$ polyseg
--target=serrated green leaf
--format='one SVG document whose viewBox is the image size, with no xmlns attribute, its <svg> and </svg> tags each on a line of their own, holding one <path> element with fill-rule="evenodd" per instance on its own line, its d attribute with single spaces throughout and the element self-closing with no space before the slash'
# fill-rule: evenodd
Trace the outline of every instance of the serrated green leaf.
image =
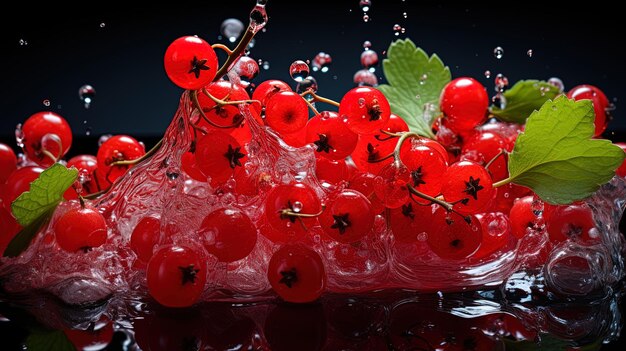
<svg viewBox="0 0 626 351">
<path fill-rule="evenodd" d="M 417 47 L 410 39 L 393 41 L 387 52 L 387 57 L 383 62 L 383 72 L 390 85 L 382 85 L 378 87 L 388 99 L 392 112 L 403 118 L 408 125 L 410 130 L 424 136 L 433 138 L 433 134 L 431 129 L 432 119 L 437 113 L 439 104 L 439 99 L 442 89 L 451 79 L 451 74 L 449 69 L 435 53 L 430 58 L 425 51 Z M 425 117 L 424 111 L 427 103 L 429 107 L 434 107 L 435 111 L 431 111 L 431 116 Z"/>
<path fill-rule="evenodd" d="M 553 101 L 548 101 L 528 118 L 524 132 L 518 136 L 514 149 L 509 158 L 508 170 L 510 175 L 502 184 L 510 182 L 530 188 L 545 201 L 554 204 L 567 204 L 588 197 L 614 176 L 616 170 L 624 160 L 625 154 L 618 146 L 613 145 L 610 141 L 601 139 L 592 139 L 594 132 L 594 110 L 590 100 L 574 101 L 562 96 Z"/>
<path fill-rule="evenodd" d="M 51 218 L 54 208 L 53 208 L 48 211 L 42 214 L 36 219 L 26 226 L 19 232 L 15 235 L 8 245 L 3 254 L 3 256 L 8 257 L 16 257 L 28 248 L 32 240 L 38 232 L 41 227 Z"/>
<path fill-rule="evenodd" d="M 547 101 L 555 98 L 560 93 L 558 88 L 544 81 L 532 80 L 520 80 L 511 88 L 503 93 L 506 103 L 505 108 L 502 109 L 496 106 L 491 107 L 491 113 L 504 121 L 523 124 L 533 111 L 537 110 Z"/>
<path fill-rule="evenodd" d="M 11 208 L 14 216 L 20 225 L 26 227 L 45 213 L 49 212 L 57 206 L 63 199 L 63 193 L 76 181 L 78 174 L 78 170 L 74 168 L 69 168 L 57 163 L 42 172 L 38 178 L 30 184 L 30 190 L 22 194 L 12 203 Z"/>
<path fill-rule="evenodd" d="M 27 337 L 26 341 L 27 351 L 77 351 L 74 346 L 63 332 L 58 330 L 53 331 L 34 331 Z"/>
</svg>

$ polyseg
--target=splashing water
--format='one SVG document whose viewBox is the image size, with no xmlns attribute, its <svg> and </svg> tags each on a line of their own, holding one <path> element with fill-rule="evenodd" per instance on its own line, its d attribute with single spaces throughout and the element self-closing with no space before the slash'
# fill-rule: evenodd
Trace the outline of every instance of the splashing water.
<svg viewBox="0 0 626 351">
<path fill-rule="evenodd" d="M 47 107 L 49 107 L 51 105 L 51 101 L 48 99 L 44 99 L 42 102 L 43 105 Z"/>
<path fill-rule="evenodd" d="M 527 56 L 530 57 L 534 56 L 533 55 L 533 51 L 534 50 L 530 49 L 527 51 Z"/>
<path fill-rule="evenodd" d="M 371 0 L 360 0 L 359 3 L 359 5 L 361 9 L 363 12 L 367 12 L 369 11 L 372 4 Z"/>
</svg>

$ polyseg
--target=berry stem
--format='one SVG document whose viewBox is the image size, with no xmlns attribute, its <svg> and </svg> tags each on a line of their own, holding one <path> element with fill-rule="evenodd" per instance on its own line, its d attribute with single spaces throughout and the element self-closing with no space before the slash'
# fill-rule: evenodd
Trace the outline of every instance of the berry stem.
<svg viewBox="0 0 626 351">
<path fill-rule="evenodd" d="M 191 91 L 190 94 L 191 99 L 194 106 L 199 113 L 202 119 L 210 125 L 216 128 L 225 129 L 233 128 L 239 126 L 243 120 L 243 119 L 237 122 L 227 126 L 223 126 L 216 124 L 209 119 L 206 115 L 204 111 L 201 107 L 197 95 L 198 91 Z M 213 100 L 219 105 L 215 105 L 219 107 L 220 103 L 216 101 L 223 101 L 215 98 L 211 95 L 205 90 L 205 94 Z M 224 102 L 224 105 L 229 104 L 226 102 Z"/>
<path fill-rule="evenodd" d="M 402 145 L 407 139 L 412 138 L 420 138 L 420 135 L 414 132 L 404 132 L 406 133 L 402 133 L 399 139 L 393 152 L 394 158 L 398 161 L 400 162 L 400 152 Z"/>
<path fill-rule="evenodd" d="M 232 65 L 234 65 L 239 58 L 245 51 L 248 45 L 253 38 L 255 33 L 252 27 L 249 24 L 245 33 L 235 48 L 228 56 L 226 61 L 219 69 L 214 78 L 213 82 L 220 80 L 228 71 Z"/>
<path fill-rule="evenodd" d="M 492 187 L 495 188 L 505 185 L 512 182 L 513 180 L 513 178 L 509 177 L 499 181 L 492 184 Z"/>
<path fill-rule="evenodd" d="M 417 190 L 412 186 L 411 185 L 407 185 L 410 193 L 413 195 L 437 204 L 441 206 L 449 212 L 454 211 L 453 209 L 453 205 L 447 202 L 423 193 Z"/>
<path fill-rule="evenodd" d="M 391 153 L 383 157 L 378 159 L 374 159 L 372 160 L 368 159 L 368 163 L 378 163 L 384 161 L 393 157 L 394 157 L 394 153 Z"/>
<path fill-rule="evenodd" d="M 202 88 L 202 93 L 204 94 L 217 104 L 218 106 L 231 105 L 235 105 L 248 104 L 257 103 L 261 106 L 261 102 L 258 100 L 245 100 L 227 101 L 219 99 L 210 94 L 206 88 Z M 227 97 L 225 98 L 228 98 L 228 94 Z"/>
<path fill-rule="evenodd" d="M 41 153 L 44 155 L 49 158 L 54 162 L 52 163 L 56 163 L 58 160 L 52 153 L 47 150 L 43 149 L 42 148 Z"/>
<path fill-rule="evenodd" d="M 322 206 L 322 208 L 320 212 L 314 214 L 310 214 L 295 212 L 291 209 L 287 208 L 280 211 L 280 215 L 283 216 L 306 218 L 312 218 L 317 217 L 321 215 L 325 209 L 325 206 Z"/>
<path fill-rule="evenodd" d="M 111 188 L 111 186 L 110 185 L 107 189 L 101 190 L 97 192 L 92 193 L 81 197 L 84 199 L 91 200 L 95 199 L 104 194 L 108 192 Z"/>
<path fill-rule="evenodd" d="M 308 106 L 315 115 L 319 115 L 319 113 L 317 109 L 316 109 L 314 105 L 305 98 L 303 96 L 303 99 Z"/>
<path fill-rule="evenodd" d="M 508 151 L 506 149 L 502 148 L 501 148 L 497 155 L 494 156 L 485 166 L 486 169 L 490 169 L 489 168 L 497 158 L 504 155 L 508 155 Z"/>
<path fill-rule="evenodd" d="M 333 100 L 319 96 L 316 93 L 309 89 L 299 95 L 303 97 L 307 95 L 311 95 L 313 97 L 313 101 L 315 102 L 319 102 L 326 103 L 332 105 L 336 107 L 339 107 L 339 103 Z"/>
<path fill-rule="evenodd" d="M 227 53 L 227 55 L 232 55 L 233 51 L 225 45 L 221 44 L 217 43 L 219 44 L 215 44 L 211 45 L 213 49 L 220 49 Z"/>
<path fill-rule="evenodd" d="M 153 155 L 159 150 L 163 143 L 163 138 L 157 142 L 157 144 L 142 156 L 136 159 L 130 160 L 124 160 L 116 161 L 111 163 L 110 166 L 129 165 L 134 165 L 139 163 L 149 158 Z"/>
</svg>

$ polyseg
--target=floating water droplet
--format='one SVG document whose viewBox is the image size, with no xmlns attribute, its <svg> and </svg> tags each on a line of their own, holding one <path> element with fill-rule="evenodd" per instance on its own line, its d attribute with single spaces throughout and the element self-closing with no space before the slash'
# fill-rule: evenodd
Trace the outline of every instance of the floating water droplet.
<svg viewBox="0 0 626 351">
<path fill-rule="evenodd" d="M 302 82 L 305 77 L 309 75 L 309 67 L 306 62 L 305 62 L 301 60 L 298 60 L 293 62 L 290 66 L 289 71 L 291 78 L 297 82 Z"/>
<path fill-rule="evenodd" d="M 248 44 L 246 48 L 247 51 L 246 54 L 249 54 L 250 49 L 254 48 L 254 47 L 256 43 L 256 41 L 253 37 Z"/>
<path fill-rule="evenodd" d="M 19 45 L 22 46 L 27 46 L 28 44 L 28 42 L 24 39 L 20 38 L 22 39 L 19 39 Z"/>
<path fill-rule="evenodd" d="M 405 34 L 406 32 L 406 28 L 402 27 L 401 30 L 401 34 Z"/>
<path fill-rule="evenodd" d="M 85 131 L 85 135 L 90 136 L 92 132 L 92 128 L 91 127 L 87 127 Z"/>
<path fill-rule="evenodd" d="M 85 84 L 79 88 L 78 94 L 80 99 L 83 103 L 84 104 L 84 108 L 88 109 L 93 101 L 94 97 L 95 97 L 96 93 L 95 89 L 90 85 L 89 84 Z"/>
<path fill-rule="evenodd" d="M 488 70 L 487 69 L 484 73 L 485 78 L 490 78 L 491 76 L 491 72 Z"/>
<path fill-rule="evenodd" d="M 492 101 L 494 105 L 495 105 L 501 109 L 505 109 L 506 107 L 506 99 L 504 95 L 502 93 L 498 92 L 497 94 L 493 96 Z"/>
<path fill-rule="evenodd" d="M 372 44 L 370 41 L 366 40 L 365 42 L 364 40 L 363 46 L 364 50 L 367 50 L 371 48 Z"/>
<path fill-rule="evenodd" d="M 495 78 L 494 82 L 495 84 L 495 88 L 496 92 L 503 92 L 505 88 L 509 85 L 508 78 L 502 74 L 498 73 Z"/>
<path fill-rule="evenodd" d="M 100 137 L 98 141 L 98 146 L 100 146 L 104 143 L 113 136 L 110 134 L 105 134 Z"/>
<path fill-rule="evenodd" d="M 527 51 L 527 56 L 530 57 L 532 57 L 533 53 L 533 51 L 534 50 L 530 49 Z"/>
<path fill-rule="evenodd" d="M 324 52 L 319 52 L 315 57 L 312 62 L 313 71 L 320 71 L 324 73 L 328 72 L 330 64 L 332 63 L 332 57 L 328 54 Z"/>
<path fill-rule="evenodd" d="M 554 86 L 558 88 L 561 93 L 563 92 L 565 87 L 563 82 L 560 78 L 556 77 L 552 77 L 546 82 L 549 84 Z"/>
<path fill-rule="evenodd" d="M 268 0 L 257 0 L 257 5 L 264 6 L 266 5 Z"/>
<path fill-rule="evenodd" d="M 363 12 L 367 12 L 370 10 L 371 4 L 371 0 L 360 0 L 359 3 L 359 5 L 361 9 Z"/>
<path fill-rule="evenodd" d="M 264 70 L 268 70 L 270 68 L 270 64 L 269 61 L 263 61 L 261 65 L 261 66 Z"/>
<path fill-rule="evenodd" d="M 312 91 L 313 93 L 317 92 L 318 88 L 318 86 L 317 82 L 315 78 L 311 76 L 307 76 L 299 82 L 296 88 L 296 92 L 298 93 L 302 93 L 308 90 Z"/>
<path fill-rule="evenodd" d="M 499 47 L 494 48 L 493 52 L 495 57 L 498 59 L 501 59 L 503 57 L 504 51 L 502 47 L 498 46 Z"/>
<path fill-rule="evenodd" d="M 370 19 L 370 17 L 366 14 L 363 15 L 363 20 L 364 22 L 368 22 Z"/>
<path fill-rule="evenodd" d="M 364 51 L 361 54 L 360 60 L 363 67 L 367 68 L 371 68 L 377 65 L 379 61 L 378 55 L 377 54 L 374 50 L 368 49 Z"/>
<path fill-rule="evenodd" d="M 402 28 L 399 24 L 394 24 L 393 27 L 394 34 L 395 36 L 399 36 L 400 32 L 401 32 Z"/>
<path fill-rule="evenodd" d="M 378 79 L 374 73 L 369 71 L 368 69 L 363 69 L 358 71 L 354 74 L 353 79 L 354 83 L 359 86 L 374 86 L 378 85 Z"/>
<path fill-rule="evenodd" d="M 234 18 L 230 18 L 223 21 L 220 27 L 220 32 L 229 42 L 234 43 L 240 36 L 244 29 L 244 24 L 239 20 Z"/>
<path fill-rule="evenodd" d="M 242 56 L 237 62 L 234 67 L 235 71 L 242 81 L 248 83 L 258 75 L 259 71 L 259 65 L 255 60 L 250 57 L 246 56 Z"/>
<path fill-rule="evenodd" d="M 23 148 L 24 146 L 24 134 L 22 128 L 22 124 L 20 123 L 16 125 L 15 134 L 16 143 L 18 147 Z"/>
<path fill-rule="evenodd" d="M 100 28 L 103 28 L 107 25 L 103 22 L 101 22 L 99 25 Z"/>
<path fill-rule="evenodd" d="M 407 12 L 403 12 L 403 17 L 406 18 L 407 18 Z"/>
<path fill-rule="evenodd" d="M 42 102 L 44 106 L 48 107 L 52 104 L 51 103 L 49 99 L 44 99 Z"/>
</svg>

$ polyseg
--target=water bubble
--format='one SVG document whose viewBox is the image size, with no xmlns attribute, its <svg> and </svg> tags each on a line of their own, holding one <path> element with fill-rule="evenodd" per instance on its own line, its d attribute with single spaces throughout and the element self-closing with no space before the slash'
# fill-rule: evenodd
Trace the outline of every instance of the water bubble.
<svg viewBox="0 0 626 351">
<path fill-rule="evenodd" d="M 427 74 L 423 74 L 420 76 L 419 83 L 420 85 L 424 85 L 427 79 L 428 79 L 428 75 Z"/>
<path fill-rule="evenodd" d="M 301 82 L 303 81 L 305 77 L 309 75 L 309 67 L 306 62 L 305 62 L 301 60 L 298 60 L 293 62 L 290 66 L 289 70 L 291 78 L 297 82 Z"/>
<path fill-rule="evenodd" d="M 83 103 L 84 104 L 84 108 L 88 109 L 93 101 L 94 98 L 96 93 L 95 89 L 90 85 L 89 84 L 85 84 L 79 88 L 78 94 L 80 99 Z"/>
<path fill-rule="evenodd" d="M 378 85 L 378 80 L 375 74 L 366 69 L 363 69 L 358 71 L 354 74 L 353 79 L 354 83 L 359 86 L 374 86 Z"/>
<path fill-rule="evenodd" d="M 98 141 L 98 145 L 99 147 L 113 136 L 110 134 L 105 134 L 100 137 Z"/>
<path fill-rule="evenodd" d="M 368 22 L 370 18 L 367 14 L 364 14 L 363 16 L 363 20 L 364 22 Z"/>
<path fill-rule="evenodd" d="M 364 50 L 367 50 L 371 48 L 372 44 L 370 41 L 366 40 L 365 42 L 364 40 L 363 46 Z"/>
<path fill-rule="evenodd" d="M 495 57 L 498 59 L 501 59 L 503 57 L 504 51 L 502 47 L 498 46 L 499 47 L 494 48 L 493 52 Z"/>
<path fill-rule="evenodd" d="M 44 106 L 48 107 L 52 104 L 51 103 L 49 99 L 44 99 L 42 102 Z"/>
<path fill-rule="evenodd" d="M 308 90 L 312 91 L 313 93 L 317 92 L 318 88 L 318 86 L 317 82 L 315 78 L 311 76 L 307 76 L 299 82 L 296 88 L 296 92 L 298 93 L 302 93 Z"/>
<path fill-rule="evenodd" d="M 91 127 L 87 127 L 85 130 L 85 135 L 90 136 L 92 132 L 92 128 Z"/>
<path fill-rule="evenodd" d="M 359 5 L 362 11 L 364 12 L 368 12 L 371 6 L 371 0 L 360 0 L 359 3 Z"/>
<path fill-rule="evenodd" d="M 265 8 L 265 4 L 261 4 L 257 1 L 257 6 L 251 11 L 250 15 L 250 19 L 249 26 L 253 33 L 256 33 L 262 29 L 266 25 L 268 18 Z"/>
<path fill-rule="evenodd" d="M 313 71 L 320 71 L 324 73 L 328 72 L 330 64 L 332 63 L 332 57 L 328 54 L 323 52 L 319 52 L 315 57 L 312 62 Z"/>
<path fill-rule="evenodd" d="M 265 6 L 266 5 L 268 0 L 257 0 L 257 5 L 261 6 Z"/>
<path fill-rule="evenodd" d="M 500 108 L 501 109 L 505 109 L 506 107 L 506 99 L 504 95 L 500 92 L 497 93 L 497 94 L 493 96 L 492 100 L 493 104 Z"/>
<path fill-rule="evenodd" d="M 259 60 L 259 64 L 263 69 L 264 70 L 268 70 L 270 68 L 270 64 L 269 61 Z"/>
<path fill-rule="evenodd" d="M 15 131 L 15 138 L 17 146 L 21 148 L 24 148 L 24 134 L 22 128 L 22 124 L 20 123 L 18 124 L 17 125 Z"/>
<path fill-rule="evenodd" d="M 377 65 L 379 61 L 378 55 L 377 54 L 374 50 L 368 49 L 361 53 L 360 61 L 362 66 L 369 69 Z"/>
<path fill-rule="evenodd" d="M 403 16 L 406 20 L 407 16 L 407 12 L 403 12 Z"/>
<path fill-rule="evenodd" d="M 28 44 L 28 42 L 24 39 L 20 38 L 22 39 L 19 39 L 19 45 L 22 46 L 27 46 Z"/>
<path fill-rule="evenodd" d="M 223 21 L 220 27 L 220 32 L 229 42 L 234 43 L 239 37 L 244 30 L 244 26 L 243 22 L 234 18 L 230 18 Z"/>
<path fill-rule="evenodd" d="M 494 82 L 495 84 L 495 88 L 496 92 L 503 92 L 505 88 L 509 85 L 508 78 L 502 74 L 498 73 L 495 78 Z"/>
<path fill-rule="evenodd" d="M 491 72 L 488 70 L 487 69 L 484 73 L 485 78 L 490 78 L 491 76 Z"/>
<path fill-rule="evenodd" d="M 365 100 L 364 98 L 360 98 L 359 97 L 358 102 L 359 107 L 363 107 L 365 104 Z"/>
<path fill-rule="evenodd" d="M 558 88 L 560 93 L 562 93 L 564 90 L 564 84 L 562 80 L 557 77 L 552 77 L 546 82 L 549 84 L 554 86 Z"/>
<path fill-rule="evenodd" d="M 399 24 L 394 24 L 393 27 L 394 34 L 395 36 L 399 36 L 400 32 L 401 32 L 402 28 Z"/>
<path fill-rule="evenodd" d="M 254 48 L 254 47 L 256 43 L 256 41 L 253 37 L 248 44 L 246 48 L 246 54 L 249 54 L 250 49 Z"/>
<path fill-rule="evenodd" d="M 243 81 L 248 83 L 258 75 L 259 71 L 259 65 L 255 60 L 248 56 L 242 56 L 237 62 L 234 67 L 234 69 L 237 74 L 241 79 Z"/>
<path fill-rule="evenodd" d="M 107 25 L 103 22 L 101 22 L 99 25 L 100 28 L 103 28 Z"/>
<path fill-rule="evenodd" d="M 417 240 L 421 242 L 426 242 L 428 239 L 428 233 L 426 232 L 422 232 L 417 235 Z"/>
<path fill-rule="evenodd" d="M 530 57 L 532 57 L 533 53 L 533 51 L 534 50 L 530 49 L 527 51 L 527 56 Z"/>
<path fill-rule="evenodd" d="M 292 211 L 298 213 L 302 210 L 303 206 L 303 204 L 299 201 L 295 201 L 292 205 Z"/>
</svg>

